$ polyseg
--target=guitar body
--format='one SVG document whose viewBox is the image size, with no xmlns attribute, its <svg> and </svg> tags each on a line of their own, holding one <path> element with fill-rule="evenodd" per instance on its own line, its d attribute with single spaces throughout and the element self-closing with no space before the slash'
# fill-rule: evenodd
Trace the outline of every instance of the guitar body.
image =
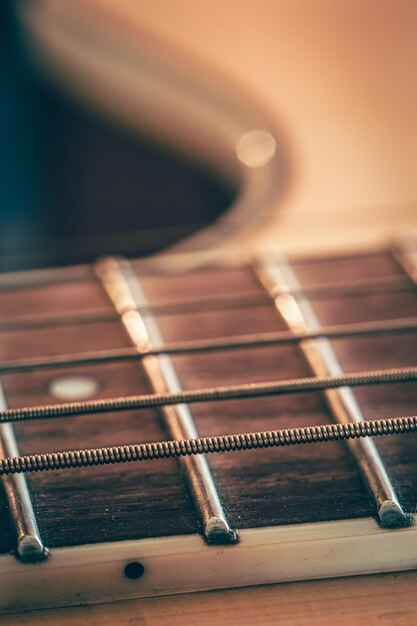
<svg viewBox="0 0 417 626">
<path fill-rule="evenodd" d="M 249 237 L 253 240 L 265 231 L 289 249 L 321 250 L 325 247 L 360 246 L 414 220 L 416 137 L 414 118 L 416 91 L 413 69 L 415 52 L 413 8 L 406 1 L 395 7 L 368 2 L 360 7 L 304 3 L 296 7 L 288 2 L 226 7 L 212 2 L 200 16 L 200 8 L 192 3 L 154 3 L 139 7 L 133 2 L 123 4 L 96 0 L 73 8 L 43 1 L 21 11 L 30 59 L 42 67 L 61 89 L 131 132 L 135 131 L 179 155 L 187 156 L 227 182 L 237 196 L 228 211 L 226 222 L 206 244 L 200 236 L 195 247 L 212 247 L 224 238 Z M 255 128 L 270 132 L 276 141 L 275 157 L 263 167 L 248 167 L 236 157 L 237 145 L 243 134 Z M 103 51 L 100 36 L 107 41 L 107 56 Z"/>
<path fill-rule="evenodd" d="M 291 2 L 199 6 L 189 2 L 120 5 L 108 0 L 91 0 L 75 8 L 48 2 L 22 6 L 18 15 L 32 61 L 58 90 L 134 137 L 141 135 L 167 153 L 198 167 L 202 188 L 217 186 L 209 208 L 203 206 L 197 216 L 184 215 L 185 230 L 144 252 L 165 248 L 155 259 L 133 263 L 152 306 L 173 306 L 182 296 L 208 307 L 186 318 L 156 316 L 167 342 L 210 339 L 249 334 L 256 323 L 265 331 L 292 329 L 281 310 L 275 311 L 266 256 L 275 246 L 292 258 L 303 289 L 359 281 L 405 280 L 401 263 L 386 250 L 393 238 L 416 227 L 416 81 L 411 67 L 417 51 L 413 28 L 416 15 L 411 4 L 366 3 L 359 7 Z M 2 573 L 15 586 L 7 610 L 19 609 L 19 589 L 25 589 L 24 608 L 79 603 L 67 595 L 74 579 L 80 604 L 141 596 L 145 599 L 102 607 L 43 612 L 38 623 L 65 623 L 65 619 L 101 624 L 112 614 L 111 623 L 174 623 L 171 612 L 189 613 L 189 623 L 226 620 L 223 613 L 233 611 L 241 623 L 334 623 L 347 613 L 344 623 L 407 620 L 415 608 L 410 590 L 416 579 L 413 573 L 379 575 L 384 571 L 415 568 L 415 529 L 381 530 L 375 521 L 375 509 L 349 456 L 333 443 L 323 453 L 315 446 L 265 452 L 265 463 L 258 466 L 260 450 L 210 458 L 216 481 L 225 476 L 221 489 L 233 527 L 239 526 L 240 544 L 224 547 L 204 545 L 187 491 L 175 487 L 175 461 L 130 465 L 123 475 L 120 508 L 113 503 L 121 474 L 106 468 L 80 470 L 84 487 L 75 499 L 69 472 L 39 474 L 38 505 L 48 537 L 52 537 L 51 557 L 36 585 L 29 582 L 25 568 L 10 556 Z M 98 265 L 93 276 L 88 266 L 4 276 L 3 320 L 31 315 L 65 315 L 84 306 L 107 313 L 119 309 L 112 288 L 113 272 L 123 281 L 125 268 Z M 219 353 L 209 365 L 200 355 L 192 365 L 185 357 L 173 358 L 186 388 L 216 386 L 221 371 L 221 384 L 293 378 L 309 374 L 295 347 L 267 351 L 253 370 L 242 366 L 238 353 Z M 243 401 L 224 413 L 196 409 L 198 429 L 208 435 L 274 428 L 277 418 L 284 427 L 324 423 L 321 396 L 308 394 L 277 409 L 270 399 Z M 78 431 L 63 421 L 18 426 L 18 434 L 26 453 L 137 441 L 135 412 L 114 420 L 114 414 L 105 414 L 99 428 L 77 416 Z M 110 333 L 98 324 L 80 327 L 80 347 L 74 345 L 74 335 L 58 327 L 29 342 L 19 330 L 4 343 L 5 358 L 51 356 L 118 347 L 133 337 L 115 321 Z M 416 295 L 406 290 L 388 297 L 364 293 L 346 313 L 350 301 L 313 304 L 327 326 L 413 317 Z M 342 342 L 336 353 L 350 372 L 378 368 L 385 353 L 390 353 L 389 367 L 413 366 L 415 334 L 395 352 L 384 340 L 354 349 Z M 408 444 L 379 443 L 394 475 L 403 477 L 401 493 L 407 515 L 413 513 L 415 470 L 411 434 Z M 160 391 L 132 365 L 101 366 L 97 398 L 129 394 L 138 375 L 138 392 Z M 413 383 L 369 395 L 358 393 L 369 417 L 413 414 Z M 11 406 L 46 404 L 52 385 L 50 372 L 36 372 L 28 389 L 19 374 L 5 378 L 5 394 Z M 151 595 L 322 577 L 378 572 L 372 578 L 296 583 L 150 600 Z M 208 302 L 210 296 L 262 299 L 255 305 L 224 316 L 220 326 Z M 137 582 L 118 578 L 120 567 L 144 559 L 146 575 Z M 152 442 L 164 437 L 164 429 L 154 424 L 150 411 L 138 439 Z M 42 593 L 54 581 L 53 567 L 71 572 L 45 603 Z M 5 617 L 5 624 L 34 623 L 33 615 Z M 29 287 L 24 295 L 6 289 L 17 281 Z M 121 239 L 115 253 L 135 254 Z M 311 465 L 298 472 L 304 454 L 310 454 Z M 212 614 L 202 615 L 200 603 L 213 605 Z M 288 499 L 281 510 L 277 484 Z M 11 549 L 12 538 L 5 535 L 3 553 Z M 165 577 L 151 578 L 160 563 Z M 59 507 L 64 493 L 72 505 Z M 79 375 L 90 377 L 90 369 L 77 369 Z M 247 255 L 258 260 L 242 267 Z M 50 284 L 31 289 L 31 281 Z M 131 476 L 143 471 L 136 485 Z M 82 512 L 78 527 L 75 505 Z M 157 515 L 158 497 L 165 503 Z M 122 512 L 130 507 L 134 520 Z"/>
</svg>

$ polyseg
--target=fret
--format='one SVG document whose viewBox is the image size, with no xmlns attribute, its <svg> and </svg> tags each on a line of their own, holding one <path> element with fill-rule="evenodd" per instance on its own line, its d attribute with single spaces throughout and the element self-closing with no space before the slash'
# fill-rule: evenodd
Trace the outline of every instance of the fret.
<svg viewBox="0 0 417 626">
<path fill-rule="evenodd" d="M 163 345 L 163 340 L 155 318 L 151 312 L 139 279 L 128 262 L 112 258 L 108 258 L 98 262 L 95 267 L 97 275 L 116 310 L 131 342 L 139 352 L 147 352 L 155 346 Z M 206 459 L 202 457 L 190 457 L 180 461 L 194 502 L 196 511 L 201 522 L 204 536 L 207 542 L 220 544 L 237 542 L 238 538 L 236 531 L 231 528 L 221 504 L 217 490 Z M 161 356 L 144 356 L 142 363 L 150 384 L 155 393 L 181 393 L 181 386 L 171 360 L 166 354 Z M 198 437 L 192 414 L 187 404 L 177 404 L 176 406 L 162 407 L 161 414 L 164 425 L 174 439 L 185 439 Z M 146 309 L 147 313 L 141 313 L 139 309 Z"/>
<path fill-rule="evenodd" d="M 15 554 L 22 562 L 29 563 L 44 560 L 48 555 L 48 550 L 44 544 L 40 533 L 26 480 L 23 475 L 2 476 L 2 482 L 9 508 L 9 514 L 15 537 Z M 12 424 L 0 424 L 0 459 L 20 455 Z M 2 386 L 0 385 L 0 407 L 3 411 L 7 406 Z"/>
<path fill-rule="evenodd" d="M 301 290 L 296 275 L 287 261 L 280 254 L 266 253 L 258 256 L 253 263 L 254 272 L 274 303 L 277 311 L 290 330 L 295 334 L 320 330 L 320 324 L 312 306 L 307 299 L 297 297 L 293 292 Z M 403 510 L 383 462 L 373 441 L 366 439 L 354 441 L 347 441 L 348 448 L 358 467 L 375 505 L 379 522 L 382 527 L 392 527 L 408 525 L 410 520 Z M 328 339 L 322 338 L 313 340 L 302 340 L 299 345 L 308 365 L 316 376 L 343 376 L 343 370 Z M 333 419 L 338 423 L 349 422 L 362 423 L 364 418 L 352 390 L 347 386 L 336 389 L 325 389 L 323 394 Z"/>
<path fill-rule="evenodd" d="M 100 350 L 88 352 L 37 358 L 30 358 L 19 361 L 12 361 L 0 365 L 0 375 L 29 372 L 50 369 L 85 366 L 93 366 L 101 364 L 143 360 L 146 356 L 175 355 L 190 355 L 208 352 L 247 349 L 257 349 L 268 346 L 275 346 L 297 344 L 305 340 L 319 339 L 324 338 L 335 340 L 350 338 L 351 340 L 374 336 L 389 336 L 417 332 L 417 318 L 404 318 L 406 319 L 358 323 L 321 327 L 318 331 L 304 332 L 296 335 L 290 331 L 282 331 L 221 338 L 217 340 L 204 340 L 184 341 L 166 344 L 139 353 L 135 348 Z"/>
</svg>

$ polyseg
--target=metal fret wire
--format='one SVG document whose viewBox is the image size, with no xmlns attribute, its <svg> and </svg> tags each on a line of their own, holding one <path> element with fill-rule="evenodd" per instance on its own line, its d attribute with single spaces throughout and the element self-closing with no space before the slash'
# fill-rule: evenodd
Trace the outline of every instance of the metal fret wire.
<svg viewBox="0 0 417 626">
<path fill-rule="evenodd" d="M 417 431 L 417 416 L 412 416 L 387 418 L 379 420 L 366 420 L 362 422 L 336 423 L 315 426 L 256 432 L 178 440 L 125 445 L 20 456 L 0 460 L 0 475 L 75 468 L 140 461 L 237 451 L 324 442 L 337 441 L 415 432 Z"/>
<path fill-rule="evenodd" d="M 292 267 L 282 255 L 273 252 L 259 255 L 255 260 L 253 267 L 254 272 L 274 303 L 276 310 L 289 329 L 296 334 L 320 330 L 320 324 L 310 300 L 293 295 L 300 287 L 297 277 Z M 348 441 L 348 448 L 360 472 L 375 505 L 380 525 L 384 527 L 403 526 L 409 524 L 409 518 L 403 510 L 384 464 L 373 441 L 368 440 Z M 328 338 L 315 340 L 304 340 L 298 344 L 306 363 L 315 376 L 328 376 L 343 375 L 343 369 Z M 343 387 L 336 389 L 327 389 L 322 392 L 332 418 L 337 423 L 353 422 L 359 423 L 364 421 L 364 416 L 351 387 Z"/>
<path fill-rule="evenodd" d="M 155 345 L 163 345 L 164 341 L 157 321 L 149 308 L 147 299 L 139 278 L 128 260 L 109 257 L 95 263 L 96 273 L 106 293 L 120 317 L 120 321 L 129 340 L 138 352 L 148 352 Z M 182 459 L 181 464 L 184 475 L 205 540 L 209 543 L 226 544 L 238 542 L 238 534 L 232 527 L 222 506 L 215 482 L 206 459 L 202 457 Z M 177 393 L 183 391 L 173 363 L 168 355 L 152 356 L 145 354 L 142 364 L 144 372 L 153 391 L 157 393 Z M 163 426 L 173 439 L 198 438 L 198 433 L 190 407 L 186 404 L 177 404 L 173 406 L 163 406 L 159 413 Z M 146 314 L 140 311 L 147 308 Z"/>
<path fill-rule="evenodd" d="M 400 417 L 381 420 L 367 420 L 359 423 L 331 424 L 321 426 L 204 438 L 198 438 L 194 440 L 172 441 L 44 454 L 2 459 L 0 463 L 0 474 L 37 471 L 45 469 L 56 469 L 160 458 L 264 447 L 291 445 L 321 441 L 334 441 L 343 439 L 412 432 L 417 429 L 417 417 Z M 132 396 L 80 403 L 11 409 L 0 412 L 0 422 L 18 421 L 101 412 L 109 410 L 126 410 L 148 406 L 160 406 L 165 403 L 207 401 L 276 393 L 290 393 L 335 388 L 347 385 L 351 386 L 403 382 L 417 379 L 417 368 L 402 368 L 395 370 L 384 370 L 332 377 L 321 377 L 247 385 L 224 387 L 173 394 L 156 394 L 145 396 Z M 276 337 L 277 341 L 285 342 L 285 338 Z M 171 395 L 181 395 L 181 398 L 172 398 Z M 327 338 L 333 333 L 328 328 Z M 313 338 L 305 336 L 299 339 Z"/>
<path fill-rule="evenodd" d="M 197 354 L 205 352 L 244 349 L 254 349 L 262 347 L 297 344 L 303 341 L 324 338 L 336 340 L 349 338 L 353 339 L 368 336 L 379 336 L 412 332 L 417 332 L 417 318 L 405 318 L 400 320 L 379 321 L 370 323 L 358 323 L 324 327 L 317 331 L 304 333 L 296 335 L 288 331 L 253 334 L 215 340 L 206 340 L 186 341 L 168 344 L 139 353 L 135 348 L 106 350 L 48 357 L 32 358 L 0 365 L 0 375 L 19 373 L 55 368 L 105 364 L 106 363 L 141 360 L 147 356 Z"/>
<path fill-rule="evenodd" d="M 175 393 L 165 393 L 132 395 L 105 399 L 7 409 L 0 412 L 0 423 L 29 421 L 117 411 L 135 410 L 187 403 L 207 402 L 309 392 L 351 386 L 360 386 L 409 382 L 417 380 L 417 367 L 407 367 L 367 371 L 333 376 L 312 377 L 204 388 L 183 391 Z"/>
<path fill-rule="evenodd" d="M 25 476 L 15 476 L 6 476 L 3 480 L 3 486 L 9 510 L 9 514 L 15 543 L 15 554 L 22 561 L 26 563 L 44 560 L 48 555 L 48 550 L 44 543 L 40 532 Z M 19 450 L 13 426 L 9 424 L 0 424 L 0 459 L 19 455 Z M 3 409 L 7 406 L 3 388 L 0 382 L 0 405 Z"/>
</svg>

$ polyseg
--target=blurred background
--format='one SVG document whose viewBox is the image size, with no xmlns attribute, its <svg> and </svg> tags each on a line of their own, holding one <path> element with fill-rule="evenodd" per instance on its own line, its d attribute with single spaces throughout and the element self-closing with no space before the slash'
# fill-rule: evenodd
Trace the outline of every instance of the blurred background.
<svg viewBox="0 0 417 626">
<path fill-rule="evenodd" d="M 160 142 L 154 142 L 127 128 L 114 115 L 111 119 L 78 96 L 77 89 L 65 88 L 51 78 L 49 72 L 35 62 L 29 45 L 30 35 L 16 17 L 15 7 L 10 6 L 4 10 L 1 36 L 0 183 L 0 269 L 4 271 L 90 261 L 101 255 L 112 251 L 133 256 L 147 255 L 185 237 L 212 221 L 230 205 L 235 192 L 233 186 L 188 159 L 180 158 Z M 55 24 L 48 24 L 45 16 L 45 26 L 53 31 Z"/>
<path fill-rule="evenodd" d="M 364 243 L 416 225 L 417 101 L 417 4 L 412 1 L 248 0 L 221 2 L 106 0 L 24 0 L 2 4 L 0 82 L 1 86 L 0 123 L 0 270 L 8 270 L 83 262 L 108 252 L 139 256 L 162 250 L 213 223 L 220 225 L 207 239 L 195 239 L 194 249 L 234 240 L 235 233 L 273 237 L 287 248 L 319 249 L 328 242 Z M 249 145 L 249 158 L 239 149 L 248 137 L 257 139 Z M 253 154 L 265 149 L 267 157 L 254 162 Z"/>
</svg>

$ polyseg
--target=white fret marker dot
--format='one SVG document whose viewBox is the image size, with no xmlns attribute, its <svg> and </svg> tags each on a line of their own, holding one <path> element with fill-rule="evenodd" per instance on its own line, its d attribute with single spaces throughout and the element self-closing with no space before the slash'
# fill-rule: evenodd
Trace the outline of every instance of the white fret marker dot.
<svg viewBox="0 0 417 626">
<path fill-rule="evenodd" d="M 72 401 L 88 399 L 96 395 L 99 389 L 99 383 L 95 378 L 88 376 L 74 376 L 62 376 L 52 380 L 49 385 L 49 394 L 58 399 L 66 401 Z"/>
</svg>

